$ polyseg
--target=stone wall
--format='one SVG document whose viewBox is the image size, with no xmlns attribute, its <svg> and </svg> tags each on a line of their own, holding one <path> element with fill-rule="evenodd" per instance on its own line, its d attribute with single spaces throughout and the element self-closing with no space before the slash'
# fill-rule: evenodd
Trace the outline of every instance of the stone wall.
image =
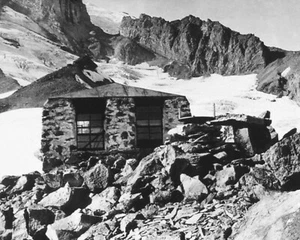
<svg viewBox="0 0 300 240">
<path fill-rule="evenodd" d="M 109 98 L 107 102 L 105 113 L 105 120 L 104 124 L 105 132 L 105 150 L 131 150 L 135 149 L 136 142 L 135 116 L 135 104 L 133 98 Z"/>
<path fill-rule="evenodd" d="M 43 170 L 47 172 L 53 168 L 53 167 L 58 166 L 65 162 L 70 156 L 71 150 L 76 148 L 76 119 L 75 110 L 73 105 L 70 101 L 62 99 L 57 100 L 48 100 L 44 107 L 42 121 L 43 125 L 42 134 L 42 149 L 43 155 Z"/>
<path fill-rule="evenodd" d="M 163 108 L 163 138 L 165 141 L 168 134 L 167 134 L 169 130 L 175 127 L 179 124 L 183 123 L 179 122 L 179 118 L 189 116 L 191 116 L 190 107 L 188 100 L 184 97 L 176 97 L 178 98 L 169 99 L 165 101 Z"/>
</svg>

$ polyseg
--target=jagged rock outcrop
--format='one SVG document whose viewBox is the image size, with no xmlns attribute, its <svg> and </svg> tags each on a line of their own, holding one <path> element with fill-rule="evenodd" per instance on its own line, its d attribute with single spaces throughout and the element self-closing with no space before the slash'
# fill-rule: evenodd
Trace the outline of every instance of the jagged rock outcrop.
<svg viewBox="0 0 300 240">
<path fill-rule="evenodd" d="M 300 104 L 300 72 L 299 68 L 300 60 L 300 52 L 290 52 L 285 56 L 278 59 L 270 64 L 258 74 L 257 79 L 258 77 L 258 83 L 257 90 L 277 95 L 279 97 L 284 96 L 288 96 L 299 104 Z M 279 76 L 283 77 L 283 84 L 279 84 Z"/>
<path fill-rule="evenodd" d="M 70 0 L 56 0 L 52 1 L 38 0 L 29 1 L 25 0 L 9 0 L 4 3 L 2 7 L 5 5 L 25 15 L 32 20 L 37 23 L 40 28 L 40 34 L 53 41 L 57 42 L 67 50 L 69 50 L 79 55 L 87 53 L 91 55 L 96 59 L 100 59 L 105 57 L 109 52 L 112 56 L 113 49 L 109 46 L 108 41 L 109 35 L 105 33 L 98 27 L 94 26 L 91 22 L 85 6 L 81 0 L 76 1 Z"/>
<path fill-rule="evenodd" d="M 243 35 L 228 28 L 219 23 L 210 20 L 204 21 L 193 16 L 189 16 L 180 20 L 169 22 L 161 18 L 152 17 L 142 14 L 137 20 L 130 17 L 124 17 L 121 24 L 120 31 L 121 35 L 128 37 L 156 53 L 165 57 L 171 60 L 175 60 L 184 64 L 189 68 L 193 76 L 201 75 L 209 73 L 217 73 L 225 75 L 232 74 L 241 74 L 257 72 L 262 69 L 270 62 L 277 58 L 276 53 L 269 50 L 260 39 L 251 34 Z"/>
</svg>

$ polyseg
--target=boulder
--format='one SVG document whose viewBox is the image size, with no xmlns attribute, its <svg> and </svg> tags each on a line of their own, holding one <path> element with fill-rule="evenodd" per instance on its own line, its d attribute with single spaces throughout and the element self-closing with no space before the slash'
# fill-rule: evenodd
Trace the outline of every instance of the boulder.
<svg viewBox="0 0 300 240">
<path fill-rule="evenodd" d="M 26 174 L 20 177 L 13 188 L 12 188 L 10 192 L 11 194 L 16 193 L 18 193 L 24 191 L 31 190 L 33 187 L 35 183 L 36 178 L 40 177 L 41 176 L 40 173 L 36 172 L 30 174 Z"/>
<path fill-rule="evenodd" d="M 176 187 L 180 182 L 180 173 L 184 173 L 190 176 L 198 176 L 202 179 L 213 167 L 213 163 L 215 162 L 215 158 L 209 153 L 187 153 L 189 154 L 184 154 L 177 156 L 170 168 L 169 173 L 174 184 Z"/>
<path fill-rule="evenodd" d="M 71 187 L 81 187 L 84 181 L 83 178 L 80 173 L 76 172 L 71 172 L 63 174 L 62 181 L 63 179 L 63 184 L 64 186 L 67 182 Z"/>
<path fill-rule="evenodd" d="M 0 214 L 0 232 L 2 232 L 6 230 L 7 229 L 12 229 L 13 227 L 14 216 L 13 212 L 13 208 L 10 207 L 6 209 L 1 211 Z"/>
<path fill-rule="evenodd" d="M 143 197 L 141 193 L 138 193 L 132 194 L 128 192 L 123 194 L 122 194 L 119 200 L 119 204 L 117 206 L 118 209 L 120 209 L 125 212 L 129 211 L 130 209 L 139 210 L 140 208 L 140 204 L 143 200 Z M 142 205 L 144 205 L 143 203 Z"/>
<path fill-rule="evenodd" d="M 52 173 L 47 173 L 43 174 L 43 178 L 47 186 L 52 190 L 56 190 L 63 186 L 62 172 L 57 172 L 56 174 Z"/>
<path fill-rule="evenodd" d="M 106 237 L 108 237 L 112 230 L 111 230 L 106 222 L 101 222 L 93 225 L 77 239 L 80 240 L 88 240 L 92 239 L 103 240 L 109 239 Z"/>
<path fill-rule="evenodd" d="M 255 202 L 261 199 L 266 195 L 268 195 L 270 191 L 279 190 L 281 186 L 279 181 L 275 176 L 273 172 L 263 167 L 252 167 L 249 173 L 247 173 L 240 178 L 239 183 L 240 186 L 243 191 L 244 195 L 245 196 L 251 201 Z"/>
<path fill-rule="evenodd" d="M 184 194 L 185 200 L 195 200 L 199 201 L 203 200 L 208 193 L 208 191 L 205 185 L 196 177 L 193 178 L 188 176 L 185 174 L 181 174 L 180 176 L 180 180 L 183 188 L 183 192 Z"/>
<path fill-rule="evenodd" d="M 83 175 L 84 181 L 84 182 L 89 189 L 93 192 L 100 192 L 107 187 L 110 183 L 112 179 L 112 175 L 110 169 L 106 167 L 102 164 L 101 163 L 97 163 L 96 165 L 91 168 Z"/>
<path fill-rule="evenodd" d="M 25 210 L 19 210 L 14 216 L 13 227 L 12 238 L 10 239 L 14 240 L 18 240 L 22 239 L 31 240 L 32 238 L 29 234 L 27 230 L 26 214 L 27 214 Z"/>
<path fill-rule="evenodd" d="M 44 208 L 35 207 L 31 207 L 26 210 L 28 219 L 27 222 L 27 227 L 28 231 L 31 236 L 35 236 L 38 232 L 38 231 L 46 226 L 46 225 L 51 224 L 53 223 L 55 219 L 55 215 L 51 210 Z"/>
<path fill-rule="evenodd" d="M 9 230 L 5 230 L 3 233 L 2 231 L 0 237 L 1 239 L 2 240 L 12 240 L 12 234 L 13 230 L 11 229 L 7 229 Z"/>
<path fill-rule="evenodd" d="M 297 134 L 297 128 L 292 128 L 292 129 L 288 131 L 288 132 L 283 135 L 282 139 L 287 138 L 295 134 L 296 132 Z"/>
<path fill-rule="evenodd" d="M 67 213 L 71 213 L 72 212 L 78 208 L 83 208 L 87 206 L 90 200 L 88 196 L 88 191 L 84 188 L 71 188 L 68 182 L 65 186 L 51 193 L 42 199 L 39 203 L 41 206 L 48 207 L 55 207 L 62 210 Z"/>
<path fill-rule="evenodd" d="M 234 232 L 232 239 L 239 240 L 264 240 L 268 239 L 277 240 L 294 240 L 299 238 L 300 234 L 300 190 L 292 192 L 274 193 L 265 197 L 249 209 L 246 214 L 243 221 L 240 225 Z"/>
<path fill-rule="evenodd" d="M 284 190 L 294 190 L 300 188 L 300 146 L 300 133 L 297 133 L 289 137 L 283 139 L 274 145 L 264 153 L 262 154 L 262 158 L 265 162 L 266 168 L 273 172 L 275 176 L 280 182 L 280 184 Z"/>
<path fill-rule="evenodd" d="M 95 195 L 91 197 L 91 203 L 85 208 L 91 210 L 92 212 L 96 212 L 99 213 L 104 212 L 106 213 L 110 211 L 117 202 L 120 196 L 120 192 L 118 188 L 114 187 L 108 187 L 100 193 Z"/>
<path fill-rule="evenodd" d="M 158 155 L 155 152 L 151 154 L 142 159 L 139 164 L 133 172 L 123 178 L 120 179 L 120 182 L 125 182 L 127 186 L 127 190 L 135 192 L 133 188 L 137 186 L 142 187 L 144 187 L 137 183 L 142 181 L 140 180 L 146 179 L 143 182 L 142 180 L 144 186 L 148 183 L 154 178 L 155 174 L 159 172 L 163 167 L 163 166 Z"/>
<path fill-rule="evenodd" d="M 223 170 L 219 171 L 215 174 L 216 178 L 216 190 L 220 192 L 224 191 L 227 187 L 229 185 L 234 185 L 240 178 L 242 176 L 247 172 L 249 172 L 249 168 L 245 166 L 236 166 L 228 165 L 224 167 Z"/>
<path fill-rule="evenodd" d="M 49 239 L 50 240 L 65 240 L 76 239 L 94 224 L 101 221 L 100 217 L 93 216 L 84 214 L 77 210 L 67 217 L 56 221 L 52 224 L 47 227 L 46 235 Z"/>
<path fill-rule="evenodd" d="M 21 176 L 13 176 L 9 175 L 11 176 L 3 176 L 0 183 L 1 184 L 9 188 L 13 188 L 16 183 L 20 177 Z"/>
</svg>

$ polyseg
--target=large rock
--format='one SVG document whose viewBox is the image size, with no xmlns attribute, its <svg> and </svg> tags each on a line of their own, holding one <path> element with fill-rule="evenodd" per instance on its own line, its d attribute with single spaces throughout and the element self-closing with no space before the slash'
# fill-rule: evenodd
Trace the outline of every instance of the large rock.
<svg viewBox="0 0 300 240">
<path fill-rule="evenodd" d="M 100 213 L 103 212 L 109 212 L 112 208 L 117 202 L 120 196 L 120 192 L 118 188 L 114 187 L 108 187 L 100 193 L 99 194 L 95 194 L 92 198 L 91 196 L 91 203 L 85 208 L 90 210 L 92 210 L 91 211 Z"/>
<path fill-rule="evenodd" d="M 133 39 L 143 46 L 144 46 L 158 54 L 166 57 L 169 59 L 176 59 L 180 62 L 186 65 L 186 68 L 182 67 L 185 72 L 191 65 L 190 70 L 194 76 L 210 73 L 229 74 L 251 73 L 262 69 L 270 60 L 270 51 L 258 38 L 250 34 L 246 35 L 242 35 L 224 26 L 218 22 L 210 21 L 202 21 L 201 19 L 191 16 L 186 17 L 180 20 L 169 22 L 161 18 L 152 17 L 142 14 L 137 20 L 130 17 L 124 17 L 121 24 L 120 31 L 121 35 Z"/>
<path fill-rule="evenodd" d="M 90 200 L 88 196 L 88 194 L 89 194 L 87 190 L 83 188 L 71 188 L 68 183 L 64 186 L 65 187 L 59 189 L 54 192 L 51 193 L 42 199 L 39 203 L 41 205 L 45 207 L 55 207 L 62 210 L 67 213 L 71 213 L 72 212 L 78 208 L 83 208 L 87 206 Z"/>
<path fill-rule="evenodd" d="M 63 184 L 70 183 L 68 184 L 72 187 L 81 187 L 84 181 L 84 180 L 80 173 L 78 172 L 71 172 L 63 174 Z"/>
<path fill-rule="evenodd" d="M 90 227 L 94 224 L 101 221 L 101 218 L 84 214 L 79 211 L 76 211 L 67 217 L 59 220 L 50 225 L 48 225 L 46 235 L 49 239 L 50 240 L 67 240 L 76 239 Z"/>
<path fill-rule="evenodd" d="M 19 210 L 15 215 L 15 220 L 13 221 L 13 225 L 12 240 L 17 240 L 22 239 L 31 240 L 32 238 L 29 234 L 27 230 L 26 213 L 26 211 L 24 210 Z"/>
<path fill-rule="evenodd" d="M 56 190 L 63 186 L 62 172 L 57 172 L 55 173 L 47 173 L 43 174 L 43 178 L 47 186 L 52 190 Z"/>
<path fill-rule="evenodd" d="M 84 182 L 87 186 L 92 192 L 100 192 L 104 189 L 110 184 L 112 176 L 110 169 L 104 166 L 103 164 L 99 163 L 93 167 L 86 172 L 83 177 L 84 178 Z"/>
<path fill-rule="evenodd" d="M 89 240 L 91 239 L 104 240 L 108 239 L 109 234 L 111 231 L 111 230 L 106 222 L 102 222 L 95 224 L 89 228 L 86 232 L 79 237 L 78 240 Z"/>
<path fill-rule="evenodd" d="M 280 184 L 279 180 L 275 177 L 274 173 L 268 169 L 266 169 L 263 167 L 252 167 L 249 173 L 247 173 L 240 178 L 239 183 L 241 188 L 242 188 L 244 195 L 245 196 L 250 200 L 255 202 L 259 200 L 266 195 L 268 195 L 270 191 L 279 190 L 280 190 Z"/>
<path fill-rule="evenodd" d="M 144 187 L 139 184 L 140 183 L 142 179 L 147 179 L 146 181 L 142 181 L 144 186 L 152 180 L 156 173 L 158 173 L 163 167 L 158 155 L 155 152 L 151 154 L 142 159 L 137 167 L 133 172 L 121 179 L 121 181 L 125 181 L 128 188 L 129 186 L 130 190 L 130 191 L 134 192 L 137 190 L 136 188 Z"/>
<path fill-rule="evenodd" d="M 299 200 L 300 196 L 300 191 L 295 191 L 293 192 L 277 193 L 269 195 L 261 200 L 253 206 L 250 209 L 246 214 L 245 219 L 239 228 L 231 239 L 238 240 L 245 240 L 243 239 L 252 240 L 294 240 L 299 239 L 300 231 L 300 204 Z"/>
<path fill-rule="evenodd" d="M 180 178 L 182 185 L 185 199 L 188 200 L 194 200 L 201 201 L 208 193 L 208 191 L 206 187 L 201 181 L 194 177 L 195 178 L 190 177 L 185 174 L 181 174 L 180 177 Z"/>
<path fill-rule="evenodd" d="M 44 208 L 41 208 L 31 207 L 27 209 L 27 216 L 28 218 L 27 223 L 27 227 L 28 231 L 31 236 L 35 236 L 39 230 L 40 230 L 48 225 L 53 223 L 55 219 L 55 216 L 53 212 L 48 209 Z"/>
<path fill-rule="evenodd" d="M 274 145 L 262 155 L 263 159 L 266 163 L 266 167 L 273 171 L 275 176 L 280 182 L 283 189 L 290 190 L 300 189 L 299 179 L 300 181 L 300 133 L 297 133 L 289 137 L 283 139 L 279 142 Z"/>
<path fill-rule="evenodd" d="M 31 174 L 26 174 L 20 177 L 16 183 L 15 185 L 10 192 L 11 194 L 15 193 L 19 193 L 23 191 L 30 190 L 32 189 L 35 183 L 35 179 L 41 176 L 40 175 L 38 172 L 35 172 Z"/>
<path fill-rule="evenodd" d="M 227 186 L 230 185 L 234 185 L 245 173 L 249 172 L 249 168 L 244 166 L 234 166 L 228 165 L 222 170 L 217 172 L 215 176 L 216 176 L 216 190 L 221 192 L 225 190 L 226 190 Z"/>
</svg>

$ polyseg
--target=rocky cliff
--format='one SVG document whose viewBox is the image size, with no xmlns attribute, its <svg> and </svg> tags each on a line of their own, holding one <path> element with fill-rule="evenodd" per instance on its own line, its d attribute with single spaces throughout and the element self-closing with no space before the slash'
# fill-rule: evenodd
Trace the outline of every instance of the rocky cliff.
<svg viewBox="0 0 300 240">
<path fill-rule="evenodd" d="M 202 75 L 208 73 L 217 73 L 225 75 L 234 74 L 243 74 L 257 72 L 262 69 L 269 63 L 278 58 L 279 54 L 276 50 L 271 51 L 260 39 L 251 34 L 243 35 L 228 28 L 217 22 L 209 20 L 204 21 L 193 16 L 189 16 L 180 20 L 169 22 L 161 18 L 152 17 L 142 14 L 137 20 L 130 17 L 124 17 L 120 29 L 121 35 L 128 37 L 159 55 L 164 56 L 170 60 L 174 60 L 186 65 L 190 70 L 193 76 Z"/>
<path fill-rule="evenodd" d="M 300 64 L 300 52 L 290 52 L 283 58 L 278 59 L 270 64 L 258 74 L 258 85 L 257 89 L 264 92 L 274 94 L 280 97 L 283 96 L 288 96 L 299 104 L 300 104 L 300 72 L 299 68 Z M 281 76 L 283 80 L 283 84 L 281 86 L 279 83 L 279 76 Z"/>
<path fill-rule="evenodd" d="M 107 38 L 110 36 L 106 34 L 98 27 L 94 26 L 91 22 L 85 6 L 81 0 L 73 1 L 75 0 L 56 0 L 52 1 L 38 0 L 9 0 L 4 2 L 1 7 L 6 6 L 10 7 L 15 11 L 23 14 L 38 24 L 44 31 L 39 33 L 45 37 L 60 44 L 75 53 L 81 55 L 85 53 L 93 54 L 93 56 L 97 59 L 107 55 L 111 50 L 107 43 Z"/>
</svg>

